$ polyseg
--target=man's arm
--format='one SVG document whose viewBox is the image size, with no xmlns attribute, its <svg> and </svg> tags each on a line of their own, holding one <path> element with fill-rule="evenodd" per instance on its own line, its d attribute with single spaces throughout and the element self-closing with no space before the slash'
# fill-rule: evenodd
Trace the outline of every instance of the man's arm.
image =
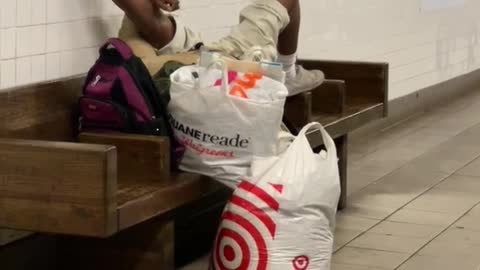
<svg viewBox="0 0 480 270">
<path fill-rule="evenodd" d="M 155 47 L 159 49 L 164 47 L 166 45 L 173 39 L 175 32 L 175 26 L 168 16 L 163 13 L 159 8 L 159 0 L 113 0 L 114 3 L 125 12 L 126 16 L 133 22 L 143 38 Z"/>
</svg>

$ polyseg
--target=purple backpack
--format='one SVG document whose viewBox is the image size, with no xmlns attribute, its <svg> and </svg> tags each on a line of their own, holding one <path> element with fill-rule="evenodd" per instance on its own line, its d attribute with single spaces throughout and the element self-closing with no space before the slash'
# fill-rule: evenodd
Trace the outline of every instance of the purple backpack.
<svg viewBox="0 0 480 270">
<path fill-rule="evenodd" d="M 178 158 L 182 150 L 173 137 L 173 131 L 169 123 L 169 115 L 167 109 L 168 102 L 158 93 L 149 72 L 141 60 L 135 56 L 129 46 L 119 39 L 111 38 L 100 49 L 98 59 L 87 75 L 83 90 L 83 95 L 79 100 L 79 126 L 80 132 L 85 131 L 103 132 L 108 131 L 165 136 L 171 139 L 174 158 Z"/>
</svg>

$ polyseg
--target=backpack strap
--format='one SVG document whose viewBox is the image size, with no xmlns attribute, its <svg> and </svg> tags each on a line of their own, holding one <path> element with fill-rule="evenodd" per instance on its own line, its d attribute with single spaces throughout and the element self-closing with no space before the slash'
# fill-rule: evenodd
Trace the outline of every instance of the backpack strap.
<svg viewBox="0 0 480 270">
<path fill-rule="evenodd" d="M 115 48 L 119 53 L 123 59 L 124 60 L 129 60 L 134 55 L 133 52 L 129 46 L 123 41 L 117 38 L 111 38 L 107 40 L 107 41 L 100 49 L 100 53 L 102 54 L 111 46 Z"/>
</svg>

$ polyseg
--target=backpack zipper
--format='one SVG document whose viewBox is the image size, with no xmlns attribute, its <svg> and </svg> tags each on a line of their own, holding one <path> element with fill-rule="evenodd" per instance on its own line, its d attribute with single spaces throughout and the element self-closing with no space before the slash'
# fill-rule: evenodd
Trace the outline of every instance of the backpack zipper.
<svg viewBox="0 0 480 270">
<path fill-rule="evenodd" d="M 95 79 L 91 84 L 92 87 L 94 87 L 99 83 L 102 78 L 100 75 L 97 75 L 95 78 Z"/>
</svg>

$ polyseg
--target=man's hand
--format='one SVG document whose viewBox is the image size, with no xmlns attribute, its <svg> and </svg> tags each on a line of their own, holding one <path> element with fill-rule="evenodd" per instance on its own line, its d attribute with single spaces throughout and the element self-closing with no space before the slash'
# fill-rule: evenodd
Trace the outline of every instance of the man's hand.
<svg viewBox="0 0 480 270">
<path fill-rule="evenodd" d="M 162 48 L 172 40 L 175 34 L 175 26 L 171 19 L 160 10 L 158 4 L 168 2 L 175 5 L 170 5 L 174 11 L 176 1 L 178 7 L 178 0 L 113 0 L 113 2 L 123 10 L 129 19 L 133 22 L 143 38 L 153 46 L 158 49 Z"/>
<path fill-rule="evenodd" d="M 159 8 L 165 11 L 171 12 L 179 9 L 180 8 L 179 4 L 179 0 L 154 0 L 155 5 Z"/>
</svg>

